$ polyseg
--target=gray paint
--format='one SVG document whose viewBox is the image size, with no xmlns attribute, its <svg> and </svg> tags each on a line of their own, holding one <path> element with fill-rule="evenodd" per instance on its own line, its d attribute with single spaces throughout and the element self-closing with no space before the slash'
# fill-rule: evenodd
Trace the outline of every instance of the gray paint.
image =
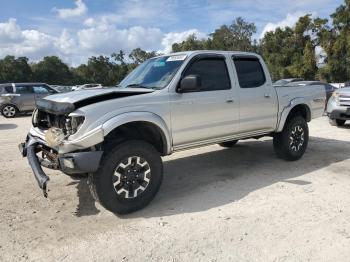
<svg viewBox="0 0 350 262">
<path fill-rule="evenodd" d="M 281 132 L 289 113 L 296 105 L 303 104 L 310 109 L 312 118 L 321 116 L 323 112 L 325 97 L 324 87 L 319 86 L 299 87 L 273 87 L 267 67 L 261 57 L 252 53 L 213 51 L 194 51 L 180 53 L 188 56 L 172 80 L 166 88 L 145 94 L 104 101 L 79 108 L 69 116 L 85 116 L 85 121 L 78 131 L 69 137 L 58 149 L 60 153 L 67 153 L 72 151 L 91 147 L 103 141 L 104 137 L 115 128 L 126 123 L 136 121 L 145 121 L 155 124 L 161 131 L 166 147 L 165 151 L 168 155 L 174 151 L 220 142 L 269 134 L 273 132 Z M 181 74 L 190 59 L 199 54 L 219 54 L 225 56 L 231 82 L 231 90 L 187 93 L 180 94 L 176 92 L 176 88 L 181 78 Z M 266 76 L 266 81 L 264 85 L 258 88 L 242 89 L 239 85 L 234 64 L 231 59 L 232 55 L 247 55 L 256 57 L 260 60 Z M 98 89 L 75 92 L 67 94 L 58 94 L 45 98 L 57 102 L 66 102 L 73 103 L 77 101 L 102 94 L 111 90 Z M 34 136 L 44 138 L 44 133 L 39 129 L 33 127 L 30 132 Z M 115 92 L 141 91 L 137 89 L 121 89 L 115 88 Z"/>
</svg>

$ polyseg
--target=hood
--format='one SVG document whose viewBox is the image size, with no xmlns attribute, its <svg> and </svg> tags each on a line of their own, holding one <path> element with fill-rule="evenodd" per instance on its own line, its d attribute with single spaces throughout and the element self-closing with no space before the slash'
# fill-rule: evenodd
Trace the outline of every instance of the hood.
<svg viewBox="0 0 350 262">
<path fill-rule="evenodd" d="M 337 93 L 341 95 L 342 94 L 346 95 L 350 95 L 350 87 L 345 87 L 343 88 L 337 89 L 336 92 Z"/>
<path fill-rule="evenodd" d="M 38 100 L 36 103 L 38 109 L 52 114 L 68 114 L 81 107 L 100 102 L 113 99 L 117 99 L 131 96 L 145 94 L 150 93 L 155 91 L 151 89 L 137 88 L 103 88 L 105 89 L 84 90 L 58 94 L 48 96 L 43 99 Z"/>
</svg>

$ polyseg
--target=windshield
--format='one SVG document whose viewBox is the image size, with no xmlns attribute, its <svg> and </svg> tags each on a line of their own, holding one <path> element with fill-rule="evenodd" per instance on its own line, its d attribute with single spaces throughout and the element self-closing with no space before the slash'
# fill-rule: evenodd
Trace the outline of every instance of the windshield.
<svg viewBox="0 0 350 262">
<path fill-rule="evenodd" d="M 122 80 L 118 86 L 124 88 L 128 87 L 157 89 L 161 89 L 167 86 L 170 82 L 186 58 L 186 55 L 174 55 L 172 56 L 164 56 L 150 59 L 146 61 L 140 65 L 135 69 L 123 80 Z"/>
</svg>

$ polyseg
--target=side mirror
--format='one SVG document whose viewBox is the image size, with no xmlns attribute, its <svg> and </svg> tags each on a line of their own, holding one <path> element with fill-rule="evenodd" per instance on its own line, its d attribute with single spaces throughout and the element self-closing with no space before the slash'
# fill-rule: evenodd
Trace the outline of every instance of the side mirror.
<svg viewBox="0 0 350 262">
<path fill-rule="evenodd" d="M 181 80 L 179 88 L 176 90 L 180 93 L 185 93 L 190 92 L 199 91 L 201 86 L 201 80 L 200 76 L 196 75 L 188 75 Z"/>
</svg>

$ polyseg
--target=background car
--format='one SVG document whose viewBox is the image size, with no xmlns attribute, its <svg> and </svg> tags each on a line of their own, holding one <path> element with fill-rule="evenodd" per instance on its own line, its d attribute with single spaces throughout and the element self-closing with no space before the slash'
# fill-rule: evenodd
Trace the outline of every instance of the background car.
<svg viewBox="0 0 350 262">
<path fill-rule="evenodd" d="M 104 87 L 100 84 L 83 84 L 85 85 L 76 86 L 72 87 L 72 91 L 84 90 L 89 89 L 97 89 L 102 88 Z"/>
<path fill-rule="evenodd" d="M 330 124 L 336 126 L 342 126 L 347 122 L 345 121 L 350 120 L 350 87 L 345 87 L 335 91 L 331 97 L 328 102 L 327 109 L 327 116 L 328 114 Z"/>
<path fill-rule="evenodd" d="M 56 90 L 61 93 L 71 92 L 72 90 L 72 86 L 68 86 L 54 85 L 49 85 Z"/>
<path fill-rule="evenodd" d="M 301 81 L 303 81 L 303 79 L 299 78 L 290 78 L 288 79 L 281 79 L 273 83 L 274 86 L 281 86 L 285 85 L 289 83 Z"/>
<path fill-rule="evenodd" d="M 22 112 L 29 112 L 35 109 L 35 101 L 48 95 L 57 93 L 59 92 L 48 85 L 44 83 L 10 83 L 8 84 L 0 84 L 0 110 L 2 115 L 7 118 L 12 118 L 16 116 Z"/>
</svg>

